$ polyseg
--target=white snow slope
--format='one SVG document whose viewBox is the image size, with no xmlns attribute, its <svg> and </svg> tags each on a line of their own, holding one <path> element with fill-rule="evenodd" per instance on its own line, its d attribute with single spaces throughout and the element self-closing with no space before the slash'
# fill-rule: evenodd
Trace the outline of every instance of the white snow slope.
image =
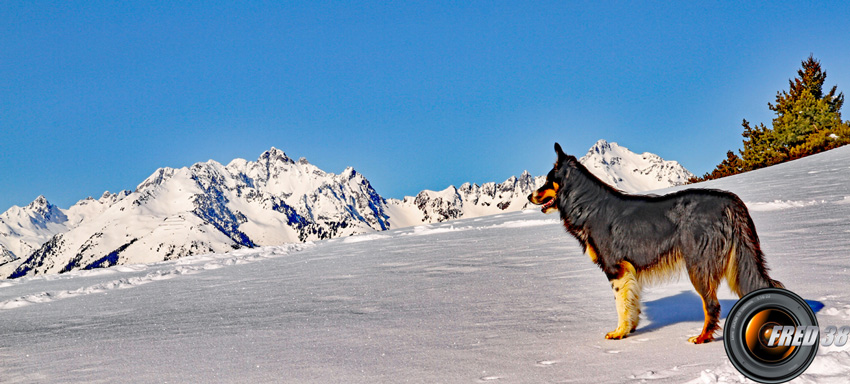
<svg viewBox="0 0 850 384">
<path fill-rule="evenodd" d="M 0 281 L 0 380 L 4 383 L 37 382 L 229 382 L 368 383 L 503 382 L 507 383 L 740 382 L 744 379 L 729 365 L 721 342 L 693 346 L 685 340 L 702 329 L 702 305 L 686 279 L 645 289 L 640 327 L 629 338 L 613 342 L 602 337 L 617 324 L 613 295 L 603 274 L 592 264 L 553 216 L 530 210 L 283 247 L 266 247 L 159 262 Z M 850 258 L 850 146 L 799 160 L 699 185 L 737 192 L 751 208 L 773 276 L 801 296 L 825 306 L 816 314 L 821 326 L 850 324 Z M 799 383 L 843 383 L 850 374 L 850 345 L 823 349 Z M 724 286 L 720 296 L 724 317 L 736 299 Z"/>
</svg>

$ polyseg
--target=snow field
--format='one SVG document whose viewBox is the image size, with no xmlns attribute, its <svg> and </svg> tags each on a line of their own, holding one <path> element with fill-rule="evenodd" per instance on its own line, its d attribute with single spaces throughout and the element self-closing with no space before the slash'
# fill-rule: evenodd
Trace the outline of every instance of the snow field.
<svg viewBox="0 0 850 384">
<path fill-rule="evenodd" d="M 693 346 L 686 339 L 700 331 L 703 318 L 701 302 L 686 278 L 643 289 L 641 321 L 637 331 L 622 341 L 605 340 L 603 335 L 617 325 L 613 297 L 608 282 L 554 217 L 532 210 L 393 230 L 299 246 L 249 249 L 156 263 L 24 278 L 0 283 L 0 377 L 3 382 L 206 382 L 390 383 L 407 382 L 561 383 L 565 382 L 730 383 L 745 381 L 728 362 L 721 342 Z M 816 306 L 819 325 L 850 325 L 849 243 L 850 148 L 843 148 L 801 160 L 700 185 L 734 191 L 751 207 L 772 276 Z M 817 359 L 797 383 L 843 383 L 850 374 L 850 346 L 821 348 Z M 724 317 L 737 298 L 723 286 L 719 295 Z"/>
<path fill-rule="evenodd" d="M 264 247 L 257 249 L 235 251 L 223 254 L 212 254 L 192 256 L 172 261 L 147 264 L 122 265 L 110 268 L 81 271 L 75 271 L 62 275 L 45 275 L 33 277 L 26 277 L 15 280 L 6 280 L 0 285 L 0 289 L 29 283 L 40 280 L 49 281 L 61 280 L 78 281 L 82 282 L 91 279 L 100 280 L 104 277 L 112 277 L 123 274 L 128 276 L 70 290 L 46 291 L 0 301 L 0 310 L 16 308 L 31 304 L 44 303 L 84 295 L 99 293 L 105 293 L 110 290 L 130 288 L 155 281 L 169 279 L 179 276 L 193 274 L 205 270 L 219 269 L 225 266 L 255 262 L 263 259 L 283 256 L 291 252 L 298 251 L 315 245 L 310 243 Z M 0 298 L 5 297 L 1 294 L 8 292 L 1 292 Z"/>
</svg>

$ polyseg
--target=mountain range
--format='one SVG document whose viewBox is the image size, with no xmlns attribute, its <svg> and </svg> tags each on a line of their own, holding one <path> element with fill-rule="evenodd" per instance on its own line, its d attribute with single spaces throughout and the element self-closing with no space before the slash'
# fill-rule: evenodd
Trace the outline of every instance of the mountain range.
<svg viewBox="0 0 850 384">
<path fill-rule="evenodd" d="M 160 168 L 131 191 L 103 194 L 99 199 L 87 198 L 67 209 L 58 208 L 41 195 L 25 208 L 15 206 L 0 215 L 0 279 L 175 259 L 188 255 L 219 252 L 241 248 L 318 240 L 423 224 L 520 210 L 528 206 L 526 196 L 543 183 L 544 178 L 524 172 L 501 183 L 466 184 L 437 191 L 425 190 L 416 195 L 398 199 L 386 199 L 379 195 L 364 176 L 349 167 L 339 174 L 327 173 L 304 159 L 294 160 L 278 149 L 272 148 L 254 161 L 236 159 L 225 166 L 212 160 L 182 168 Z M 638 192 L 684 184 L 693 175 L 676 162 L 666 161 L 651 153 L 636 154 L 616 144 L 600 140 L 580 160 L 589 170 L 608 183 L 627 192 Z"/>
</svg>

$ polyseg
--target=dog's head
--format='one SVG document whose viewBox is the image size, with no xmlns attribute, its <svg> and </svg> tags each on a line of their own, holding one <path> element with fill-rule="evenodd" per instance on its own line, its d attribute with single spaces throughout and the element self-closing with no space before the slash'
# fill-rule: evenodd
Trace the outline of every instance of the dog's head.
<svg viewBox="0 0 850 384">
<path fill-rule="evenodd" d="M 528 196 L 528 200 L 533 204 L 538 205 L 542 205 L 541 209 L 543 213 L 550 213 L 558 210 L 558 192 L 561 187 L 562 180 L 559 174 L 559 169 L 564 162 L 569 156 L 565 154 L 559 144 L 555 142 L 555 150 L 557 155 L 557 159 L 552 169 L 547 175 L 545 183 L 540 188 L 533 192 Z"/>
</svg>

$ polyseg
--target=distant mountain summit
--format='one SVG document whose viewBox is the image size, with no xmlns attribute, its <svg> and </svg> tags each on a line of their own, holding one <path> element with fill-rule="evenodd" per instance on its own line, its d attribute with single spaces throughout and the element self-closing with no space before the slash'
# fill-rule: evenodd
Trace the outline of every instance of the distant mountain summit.
<svg viewBox="0 0 850 384">
<path fill-rule="evenodd" d="M 610 143 L 605 140 L 598 140 L 579 161 L 601 180 L 617 188 L 630 193 L 642 192 L 686 184 L 689 178 L 695 176 L 676 161 L 665 160 L 655 154 L 649 153 L 637 154 L 615 143 Z"/>
<path fill-rule="evenodd" d="M 526 208 L 529 204 L 527 197 L 532 191 L 542 185 L 545 179 L 543 176 L 533 177 L 526 170 L 519 177 L 513 176 L 501 183 L 488 182 L 481 185 L 465 183 L 459 187 L 451 186 L 441 191 L 424 190 L 415 196 L 408 196 L 401 200 L 393 199 L 386 200 L 390 217 L 390 221 L 395 227 L 445 221 L 465 217 L 476 217 L 508 211 L 516 211 Z"/>
<path fill-rule="evenodd" d="M 426 190 L 403 199 L 383 199 L 364 176 L 349 167 L 339 174 L 327 173 L 302 158 L 296 161 L 277 148 L 271 148 L 254 161 L 235 159 L 226 166 L 212 160 L 177 169 L 167 167 L 156 170 L 133 191 L 103 194 L 99 199 L 87 198 L 66 209 L 60 209 L 41 196 L 25 207 L 13 207 L 0 215 L 0 279 L 166 260 L 197 254 L 227 251 L 240 248 L 318 240 L 403 227 L 521 210 L 529 206 L 527 196 L 544 182 L 545 178 L 524 172 L 501 183 L 466 184 L 437 191 Z M 581 160 L 592 172 L 615 187 L 631 192 L 662 188 L 684 183 L 691 174 L 678 164 L 648 153 L 637 155 L 618 145 L 599 140 Z"/>
</svg>

